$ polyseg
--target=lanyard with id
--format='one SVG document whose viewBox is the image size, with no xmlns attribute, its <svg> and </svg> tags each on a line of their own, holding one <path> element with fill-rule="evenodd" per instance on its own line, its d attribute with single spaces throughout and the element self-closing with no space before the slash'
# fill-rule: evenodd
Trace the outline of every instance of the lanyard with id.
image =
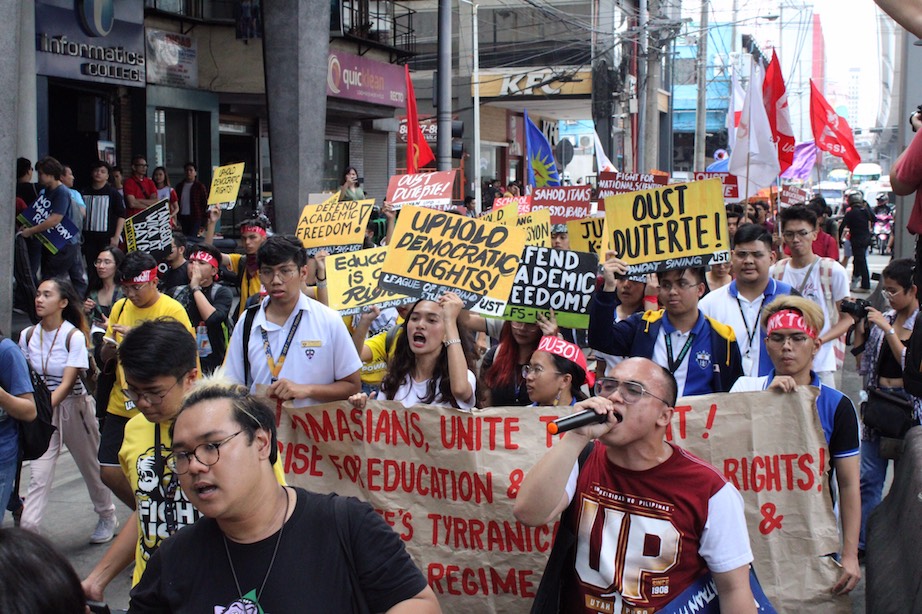
<svg viewBox="0 0 922 614">
<path fill-rule="evenodd" d="M 736 299 L 747 334 L 747 347 L 745 352 L 742 357 L 742 365 L 744 375 L 758 375 L 758 373 L 752 374 L 750 372 L 753 365 L 753 358 L 751 354 L 752 345 L 754 341 L 755 334 L 760 330 L 760 320 L 765 301 L 763 297 L 757 316 L 751 329 L 746 318 L 743 307 L 739 298 Z"/>
<path fill-rule="evenodd" d="M 278 377 L 283 366 L 290 347 L 300 323 L 303 314 L 303 310 L 298 312 L 285 341 L 280 354 L 277 360 L 272 357 L 270 345 L 267 333 L 265 329 L 261 327 L 260 330 L 267 359 L 267 363 L 272 377 L 270 382 L 274 383 L 278 381 Z"/>
<path fill-rule="evenodd" d="M 681 364 L 690 350 L 696 335 L 694 332 L 690 332 L 688 338 L 683 346 L 677 359 L 673 359 L 672 340 L 671 333 L 665 334 L 665 340 L 667 353 L 668 367 L 670 372 L 674 374 Z"/>
</svg>

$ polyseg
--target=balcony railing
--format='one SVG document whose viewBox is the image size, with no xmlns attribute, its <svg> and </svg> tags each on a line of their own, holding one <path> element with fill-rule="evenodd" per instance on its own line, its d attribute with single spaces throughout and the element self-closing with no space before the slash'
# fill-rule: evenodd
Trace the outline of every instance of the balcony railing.
<svg viewBox="0 0 922 614">
<path fill-rule="evenodd" d="M 416 36 L 413 24 L 414 10 L 399 3 L 388 0 L 342 0 L 331 4 L 331 30 L 333 34 L 365 43 L 371 47 L 384 48 L 399 57 L 408 57 L 414 55 L 416 50 Z"/>
</svg>

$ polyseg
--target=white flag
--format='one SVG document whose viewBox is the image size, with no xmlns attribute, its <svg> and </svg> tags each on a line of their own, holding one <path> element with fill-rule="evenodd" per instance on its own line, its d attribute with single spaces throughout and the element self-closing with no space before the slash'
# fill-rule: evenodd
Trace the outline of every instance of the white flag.
<svg viewBox="0 0 922 614">
<path fill-rule="evenodd" d="M 731 78 L 730 97 L 726 121 L 726 126 L 728 133 L 728 145 L 731 149 L 735 146 L 736 133 L 736 129 L 739 124 L 745 97 L 745 93 L 739 83 L 735 69 L 731 65 Z"/>
<path fill-rule="evenodd" d="M 729 161 L 729 172 L 737 176 L 741 199 L 745 199 L 773 183 L 780 173 L 780 167 L 771 129 L 764 105 L 762 96 L 763 76 L 761 69 L 754 62 L 747 91 L 733 149 Z"/>
<path fill-rule="evenodd" d="M 617 172 L 617 170 L 605 153 L 598 133 L 594 129 L 594 136 L 595 140 L 594 145 L 597 167 L 597 172 Z"/>
</svg>

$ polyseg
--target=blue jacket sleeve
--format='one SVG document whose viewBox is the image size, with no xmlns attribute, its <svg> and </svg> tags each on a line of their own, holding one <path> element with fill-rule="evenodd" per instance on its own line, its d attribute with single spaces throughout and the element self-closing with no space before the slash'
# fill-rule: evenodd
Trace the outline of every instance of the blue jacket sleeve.
<svg viewBox="0 0 922 614">
<path fill-rule="evenodd" d="M 590 317 L 588 333 L 589 346 L 595 349 L 616 356 L 630 355 L 630 351 L 637 328 L 640 324 L 640 314 L 635 314 L 626 320 L 615 323 L 615 309 L 619 303 L 615 292 L 597 291 L 594 295 L 589 307 L 589 313 Z"/>
</svg>

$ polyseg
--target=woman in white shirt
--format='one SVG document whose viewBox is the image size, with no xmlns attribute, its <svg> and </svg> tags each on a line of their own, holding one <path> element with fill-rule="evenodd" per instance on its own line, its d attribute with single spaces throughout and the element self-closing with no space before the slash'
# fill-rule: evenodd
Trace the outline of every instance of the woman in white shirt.
<svg viewBox="0 0 922 614">
<path fill-rule="evenodd" d="M 417 404 L 430 404 L 453 407 L 469 412 L 475 404 L 476 378 L 471 368 L 473 354 L 470 334 L 457 320 L 464 304 L 454 292 L 446 292 L 437 301 L 419 300 L 409 311 L 403 324 L 403 334 L 398 336 L 394 353 L 388 363 L 388 370 L 381 384 L 381 390 L 386 400 L 397 400 L 407 408 Z M 359 393 L 349 398 L 354 407 L 363 408 L 369 396 L 364 393 Z"/>
<path fill-rule="evenodd" d="M 101 481 L 98 459 L 99 434 L 94 403 L 79 379 L 79 372 L 88 367 L 86 334 L 87 326 L 81 303 L 71 283 L 64 279 L 53 278 L 43 281 L 38 288 L 35 299 L 36 314 L 41 318 L 38 324 L 22 331 L 18 344 L 34 370 L 41 375 L 50 391 L 54 411 L 52 421 L 57 428 L 44 455 L 31 463 L 31 476 L 21 521 L 21 527 L 37 531 L 46 508 L 54 476 L 56 462 L 63 444 L 67 446 L 85 481 L 99 521 L 90 539 L 91 543 L 104 543 L 112 539 L 118 523 L 110 491 Z"/>
</svg>

